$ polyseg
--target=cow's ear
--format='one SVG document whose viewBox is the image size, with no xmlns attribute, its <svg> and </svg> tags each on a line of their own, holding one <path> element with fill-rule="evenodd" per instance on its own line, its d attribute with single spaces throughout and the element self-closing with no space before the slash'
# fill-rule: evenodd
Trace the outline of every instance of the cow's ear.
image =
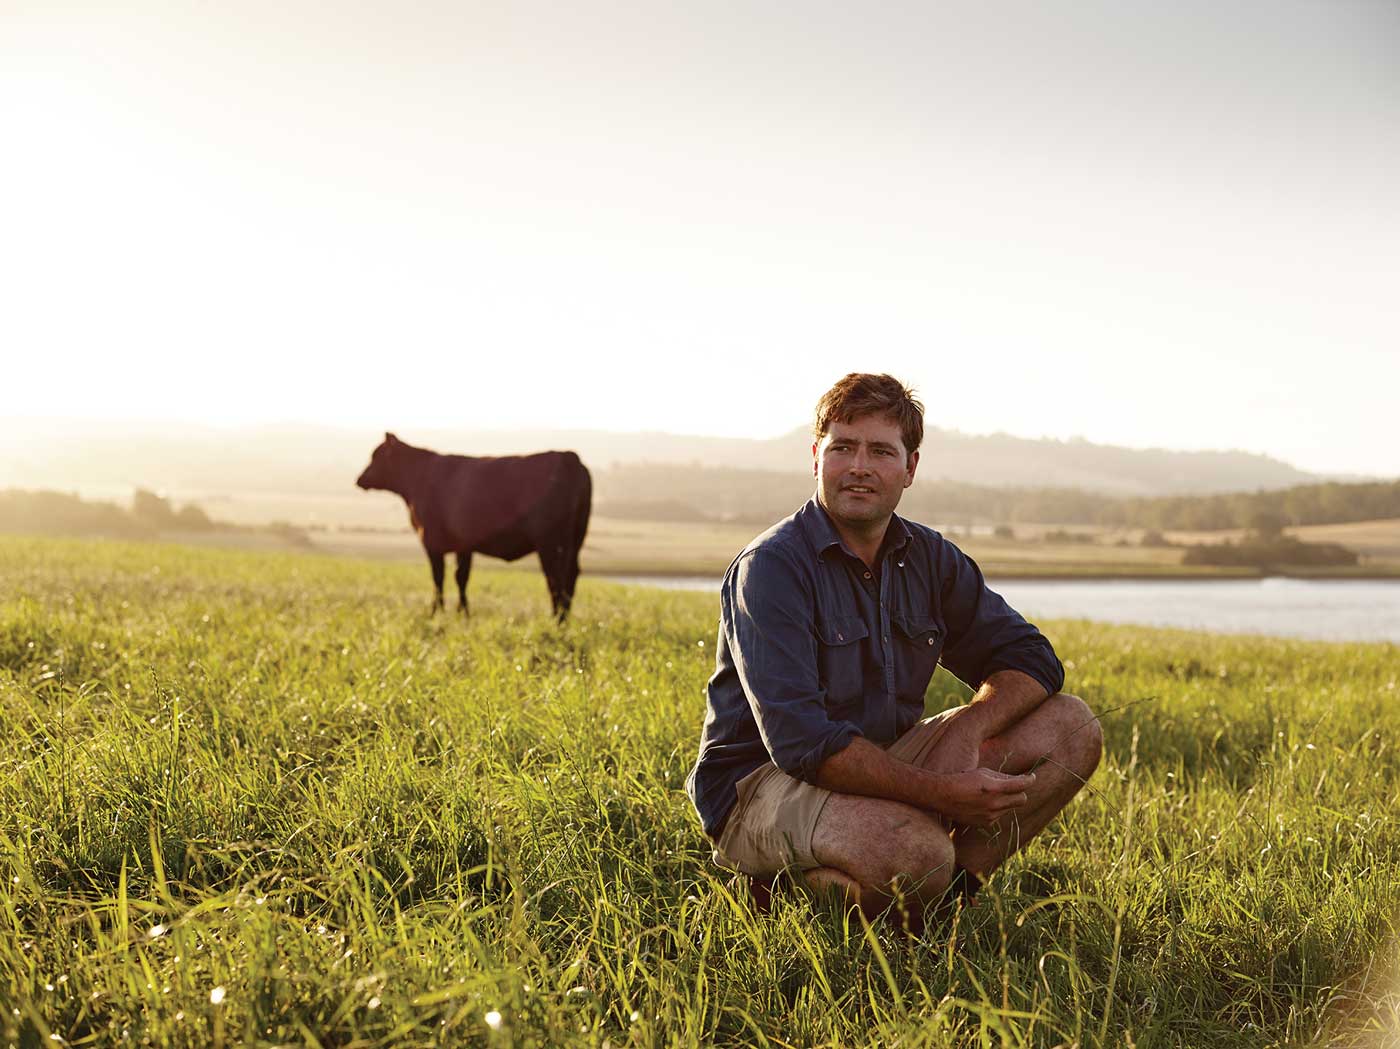
<svg viewBox="0 0 1400 1049">
<path fill-rule="evenodd" d="M 389 444 L 394 444 L 399 443 L 399 439 L 391 432 L 385 432 L 385 442 Z"/>
</svg>

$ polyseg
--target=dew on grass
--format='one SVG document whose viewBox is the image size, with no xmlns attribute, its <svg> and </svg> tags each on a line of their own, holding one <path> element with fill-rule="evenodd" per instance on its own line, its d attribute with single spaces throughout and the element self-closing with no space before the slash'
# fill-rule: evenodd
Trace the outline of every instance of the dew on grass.
<svg viewBox="0 0 1400 1049">
<path fill-rule="evenodd" d="M 149 928 L 147 936 L 153 939 L 158 938 L 166 933 L 167 928 L 163 923 L 158 923 Z"/>
<path fill-rule="evenodd" d="M 503 1023 L 501 1012 L 494 1010 L 490 1010 L 484 1014 L 484 1021 L 488 1027 L 494 1030 L 499 1030 Z"/>
<path fill-rule="evenodd" d="M 209 999 L 211 1004 L 218 1005 L 224 1002 L 226 995 L 226 989 L 221 985 L 213 988 L 210 992 Z"/>
</svg>

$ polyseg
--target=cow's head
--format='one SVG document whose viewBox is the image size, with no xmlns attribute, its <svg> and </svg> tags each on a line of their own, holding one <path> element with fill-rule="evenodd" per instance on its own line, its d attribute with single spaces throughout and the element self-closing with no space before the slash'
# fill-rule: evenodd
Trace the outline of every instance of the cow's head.
<svg viewBox="0 0 1400 1049">
<path fill-rule="evenodd" d="M 357 486 L 366 490 L 375 489 L 394 490 L 400 472 L 396 462 L 402 458 L 401 452 L 406 446 L 393 433 L 386 433 L 384 440 L 374 451 L 369 464 L 356 481 Z"/>
</svg>

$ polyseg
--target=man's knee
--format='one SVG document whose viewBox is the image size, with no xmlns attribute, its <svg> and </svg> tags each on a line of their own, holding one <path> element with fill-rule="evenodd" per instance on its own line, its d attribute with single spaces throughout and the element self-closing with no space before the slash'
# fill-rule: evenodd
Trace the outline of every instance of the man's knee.
<svg viewBox="0 0 1400 1049">
<path fill-rule="evenodd" d="M 1055 705 L 1065 757 L 1060 760 L 1086 780 L 1098 766 L 1103 750 L 1103 735 L 1099 720 L 1089 706 L 1079 697 L 1066 693 L 1058 693 L 1045 701 Z"/>
<path fill-rule="evenodd" d="M 891 837 L 875 865 L 878 872 L 877 886 L 898 885 L 902 890 L 916 892 L 925 898 L 942 894 L 951 880 L 956 862 L 954 846 L 948 834 L 937 820 L 929 817 Z"/>
<path fill-rule="evenodd" d="M 837 794 L 830 798 L 814 831 L 813 856 L 822 865 L 836 868 L 855 878 L 863 886 L 881 891 L 896 883 L 925 897 L 942 891 L 951 876 L 955 860 L 953 843 L 940 821 L 931 814 L 909 805 L 886 800 Z"/>
</svg>

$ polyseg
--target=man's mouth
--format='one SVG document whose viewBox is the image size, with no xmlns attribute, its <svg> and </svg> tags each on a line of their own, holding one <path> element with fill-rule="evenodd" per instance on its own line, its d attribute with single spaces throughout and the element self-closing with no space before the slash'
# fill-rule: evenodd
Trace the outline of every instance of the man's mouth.
<svg viewBox="0 0 1400 1049">
<path fill-rule="evenodd" d="M 861 494 L 875 494 L 875 491 L 872 487 L 860 485 L 848 485 L 843 488 L 843 491 Z"/>
</svg>

